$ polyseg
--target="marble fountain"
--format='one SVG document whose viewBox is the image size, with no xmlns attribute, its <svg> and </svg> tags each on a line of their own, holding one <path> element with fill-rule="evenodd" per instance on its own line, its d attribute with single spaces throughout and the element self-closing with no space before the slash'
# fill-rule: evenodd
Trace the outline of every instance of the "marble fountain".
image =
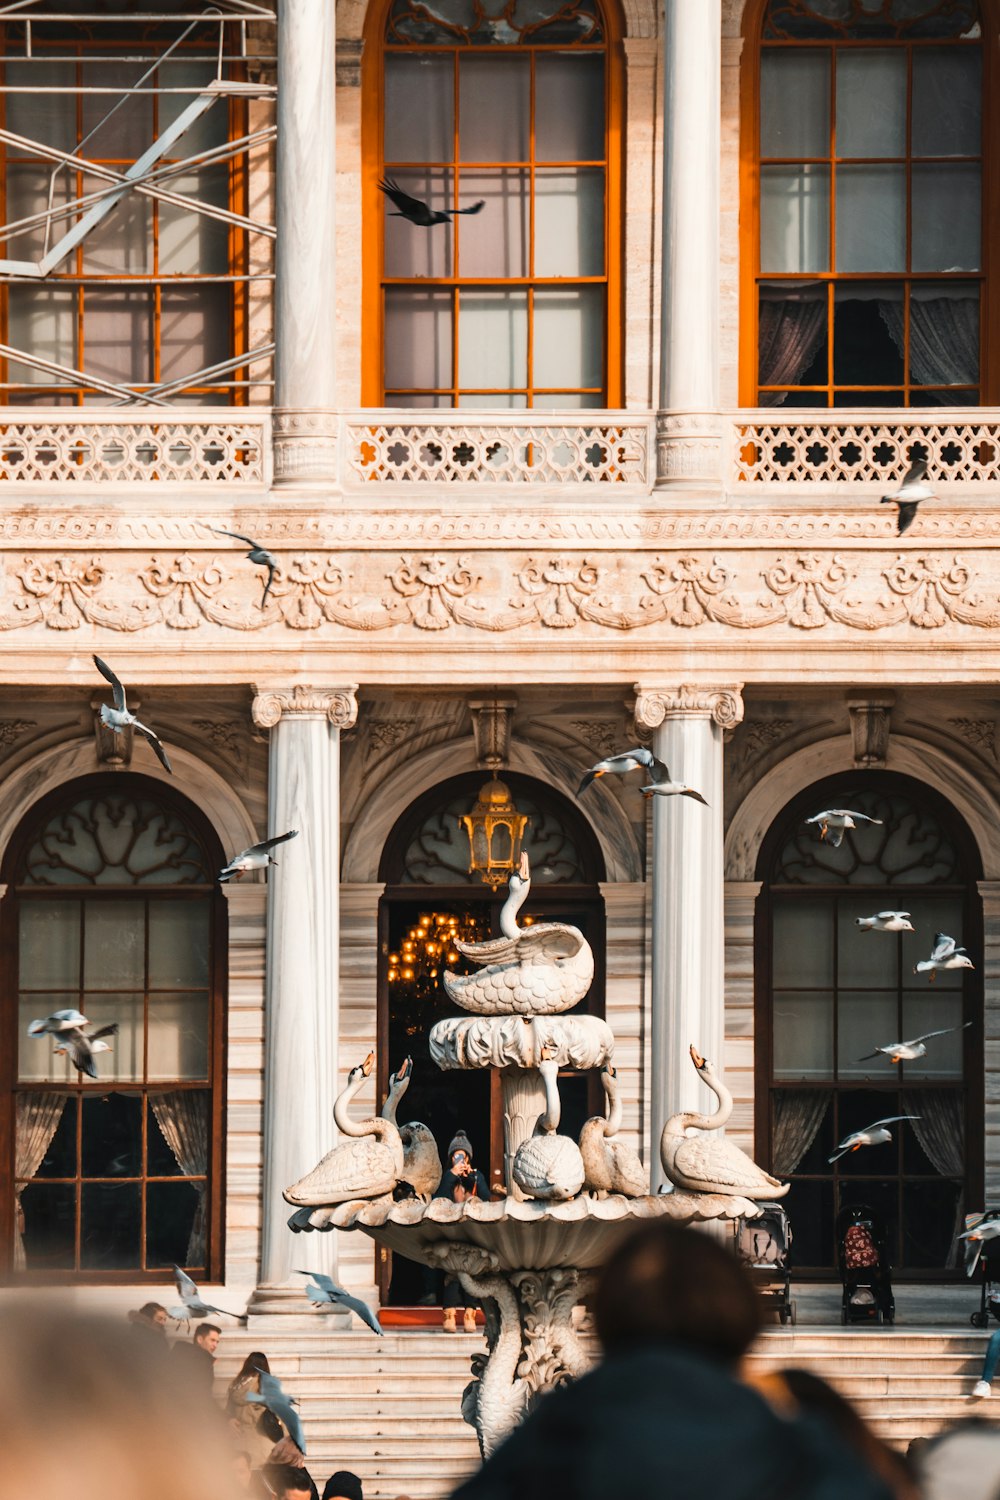
<svg viewBox="0 0 1000 1500">
<path fill-rule="evenodd" d="M 457 1277 L 470 1300 L 481 1301 L 486 1317 L 486 1350 L 472 1355 L 472 1380 L 462 1396 L 462 1414 L 475 1428 L 485 1458 L 525 1415 L 538 1395 L 585 1372 L 590 1363 L 572 1316 L 593 1273 L 637 1223 L 657 1217 L 688 1224 L 757 1216 L 760 1204 L 788 1191 L 719 1134 L 688 1135 L 689 1129 L 717 1132 L 729 1117 L 732 1099 L 710 1065 L 691 1047 L 692 1062 L 719 1101 L 716 1114 L 676 1114 L 664 1126 L 660 1159 L 674 1190 L 650 1194 L 648 1172 L 632 1149 L 617 1138 L 621 1118 L 612 1031 L 602 1018 L 567 1012 L 586 996 L 593 978 L 594 956 L 579 929 L 557 922 L 518 927 L 517 914 L 531 887 L 527 857 L 523 855 L 501 915 L 501 938 L 457 947 L 478 967 L 470 975 L 444 975 L 446 991 L 465 1014 L 437 1022 L 430 1035 L 430 1057 L 441 1070 L 496 1068 L 501 1072 L 504 1106 L 506 1195 L 491 1200 L 434 1198 L 442 1169 L 433 1135 L 420 1121 L 397 1125 L 395 1114 L 409 1081 L 410 1061 L 391 1079 L 390 1093 L 380 1117 L 355 1121 L 347 1108 L 372 1072 L 374 1053 L 354 1070 L 333 1108 L 343 1139 L 308 1175 L 287 1189 L 284 1196 L 295 1208 L 290 1229 L 362 1231 L 384 1248 Z M 587 1121 L 578 1141 L 560 1133 L 559 1070 L 600 1069 L 606 1096 L 606 1115 Z"/>
</svg>

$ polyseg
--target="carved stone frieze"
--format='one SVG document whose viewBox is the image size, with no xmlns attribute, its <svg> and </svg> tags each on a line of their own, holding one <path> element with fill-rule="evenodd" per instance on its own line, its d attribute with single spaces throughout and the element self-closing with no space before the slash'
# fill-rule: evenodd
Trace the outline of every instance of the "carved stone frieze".
<svg viewBox="0 0 1000 1500">
<path fill-rule="evenodd" d="M 973 748 L 983 751 L 988 757 L 995 761 L 999 760 L 997 745 L 997 721 L 991 718 L 951 717 L 948 721 Z"/>
<path fill-rule="evenodd" d="M 794 727 L 794 719 L 781 717 L 749 719 L 743 724 L 737 742 L 735 765 L 734 769 L 737 777 L 741 779 L 776 745 L 786 741 Z"/>
<path fill-rule="evenodd" d="M 37 721 L 22 719 L 12 718 L 10 719 L 0 719 L 0 752 L 8 749 L 12 746 L 31 729 L 37 728 Z"/>
<path fill-rule="evenodd" d="M 339 420 L 336 412 L 314 409 L 288 409 L 275 409 L 272 420 L 274 477 L 275 484 L 286 484 L 326 482 L 332 485 L 336 482 Z"/>
<path fill-rule="evenodd" d="M 244 783 L 248 780 L 249 762 L 246 725 L 242 719 L 215 719 L 199 718 L 191 720 L 193 725 L 224 757 L 230 761 Z"/>
<path fill-rule="evenodd" d="M 722 431 L 718 415 L 711 413 L 659 413 L 656 418 L 657 487 L 680 484 L 688 487 L 722 489 Z"/>
<path fill-rule="evenodd" d="M 256 688 L 252 708 L 253 723 L 260 729 L 273 729 L 284 716 L 327 720 L 340 730 L 352 728 L 357 718 L 357 685 L 320 689 L 296 684 L 288 689 Z"/>
<path fill-rule="evenodd" d="M 391 752 L 413 733 L 417 720 L 413 718 L 379 718 L 366 716 L 365 722 L 366 736 L 365 760 L 370 761 L 385 752 Z"/>
</svg>

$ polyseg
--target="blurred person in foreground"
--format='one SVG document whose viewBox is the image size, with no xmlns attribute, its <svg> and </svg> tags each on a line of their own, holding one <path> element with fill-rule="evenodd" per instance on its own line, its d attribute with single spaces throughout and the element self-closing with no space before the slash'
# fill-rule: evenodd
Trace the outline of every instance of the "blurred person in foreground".
<svg viewBox="0 0 1000 1500">
<path fill-rule="evenodd" d="M 995 1425 L 976 1417 L 955 1424 L 943 1433 L 927 1440 L 915 1456 L 916 1473 L 923 1500 L 996 1500 L 1000 1493 L 1000 1433 Z"/>
<path fill-rule="evenodd" d="M 277 1500 L 317 1500 L 316 1488 L 307 1470 L 302 1465 L 284 1464 L 271 1464 L 264 1468 L 261 1473 L 268 1490 Z"/>
<path fill-rule="evenodd" d="M 579 1380 L 544 1397 L 530 1416 L 455 1495 L 464 1500 L 549 1500 L 557 1494 L 592 1500 L 627 1494 L 630 1500 L 704 1500 L 705 1494 L 724 1493 L 727 1500 L 757 1500 L 775 1494 L 789 1500 L 895 1500 L 889 1487 L 861 1460 L 814 1419 L 781 1415 L 738 1378 L 738 1364 L 761 1328 L 760 1305 L 751 1282 L 732 1254 L 705 1234 L 662 1220 L 644 1225 L 619 1246 L 604 1268 L 593 1301 L 594 1322 L 605 1355 L 600 1365 Z"/>
<path fill-rule="evenodd" d="M 862 1460 L 869 1469 L 881 1477 L 898 1500 L 919 1500 L 919 1490 L 910 1463 L 876 1435 L 852 1403 L 822 1378 L 805 1369 L 789 1368 L 762 1374 L 748 1373 L 745 1378 L 780 1414 L 814 1416 Z"/>
<path fill-rule="evenodd" d="M 242 1367 L 229 1384 L 226 1401 L 226 1415 L 232 1425 L 236 1442 L 249 1453 L 252 1469 L 258 1469 L 267 1463 L 279 1463 L 287 1461 L 283 1456 L 275 1456 L 272 1450 L 285 1436 L 284 1428 L 279 1420 L 267 1407 L 247 1400 L 247 1393 L 260 1394 L 260 1373 L 271 1373 L 268 1359 L 262 1351 L 253 1351 L 245 1359 Z"/>
<path fill-rule="evenodd" d="M 169 1351 L 166 1332 L 169 1316 L 166 1309 L 158 1302 L 148 1302 L 139 1308 L 128 1312 L 127 1316 L 128 1322 L 138 1339 L 152 1352 L 164 1355 Z"/>
<path fill-rule="evenodd" d="M 0 1467 L 0 1500 L 65 1500 L 69 1495 L 75 1500 L 236 1500 L 238 1489 L 225 1427 L 171 1360 L 156 1358 L 125 1324 L 79 1314 L 50 1295 L 44 1308 L 4 1307 L 0 1323 L 0 1409 L 4 1414 L 3 1452 Z"/>
</svg>

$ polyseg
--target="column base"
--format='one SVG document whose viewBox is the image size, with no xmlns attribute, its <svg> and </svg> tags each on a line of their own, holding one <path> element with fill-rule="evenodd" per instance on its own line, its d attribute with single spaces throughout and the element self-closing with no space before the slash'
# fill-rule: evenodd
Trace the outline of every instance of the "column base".
<svg viewBox="0 0 1000 1500">
<path fill-rule="evenodd" d="M 724 491 L 722 468 L 722 432 L 720 415 L 715 412 L 683 412 L 659 411 L 656 418 L 656 490 L 668 489 L 703 495 L 709 492 L 721 496 Z"/>
<path fill-rule="evenodd" d="M 261 1283 L 255 1290 L 247 1306 L 247 1331 L 262 1330 L 279 1323 L 281 1329 L 299 1329 L 323 1327 L 333 1331 L 342 1331 L 351 1328 L 352 1316 L 348 1309 L 321 1307 L 308 1301 L 302 1285 Z"/>
<path fill-rule="evenodd" d="M 316 409 L 286 409 L 274 410 L 272 421 L 273 441 L 273 482 L 275 487 L 322 488 L 325 494 L 339 493 L 338 447 L 339 443 L 339 418 L 335 411 Z"/>
</svg>

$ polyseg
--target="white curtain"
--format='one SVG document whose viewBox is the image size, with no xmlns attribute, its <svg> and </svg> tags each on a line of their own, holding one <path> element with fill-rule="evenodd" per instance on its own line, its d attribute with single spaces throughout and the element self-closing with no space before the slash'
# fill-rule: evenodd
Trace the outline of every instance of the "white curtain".
<svg viewBox="0 0 1000 1500">
<path fill-rule="evenodd" d="M 208 1167 L 208 1094 L 198 1091 L 179 1090 L 169 1093 L 149 1096 L 150 1105 L 161 1131 L 183 1174 L 187 1176 L 204 1176 Z M 190 1184 L 198 1190 L 199 1197 L 188 1245 L 185 1265 L 204 1266 L 206 1251 L 206 1181 Z"/>
<path fill-rule="evenodd" d="M 831 1101 L 832 1094 L 825 1090 L 780 1090 L 776 1096 L 774 1137 L 772 1147 L 772 1172 L 778 1176 L 785 1176 L 794 1171 L 811 1146 Z"/>
<path fill-rule="evenodd" d="M 17 1095 L 16 1116 L 15 1181 L 14 1185 L 15 1213 L 14 1269 L 19 1270 L 26 1268 L 26 1256 L 22 1228 L 21 1197 L 24 1189 L 34 1177 L 59 1126 L 67 1099 L 65 1094 L 47 1091 L 43 1092 L 24 1092 Z"/>
<path fill-rule="evenodd" d="M 944 1177 L 962 1180 L 964 1176 L 964 1112 L 961 1092 L 951 1089 L 925 1089 L 908 1094 L 907 1101 L 916 1117 L 911 1122 L 917 1141 L 935 1169 Z M 963 1227 L 964 1207 L 964 1191 L 958 1195 L 950 1252 L 947 1264 L 950 1268 L 958 1263 L 959 1245 L 957 1237 Z"/>
<path fill-rule="evenodd" d="M 759 308 L 758 331 L 758 360 L 760 385 L 796 385 L 810 365 L 826 332 L 826 302 L 824 294 L 817 295 L 813 289 L 804 294 L 788 287 L 778 297 L 762 292 Z M 773 404 L 781 404 L 782 396 Z"/>
<path fill-rule="evenodd" d="M 969 384 L 978 382 L 980 315 L 978 296 L 963 295 L 937 295 L 925 297 L 913 289 L 910 302 L 910 379 L 914 384 L 929 385 Z M 879 313 L 900 353 L 904 351 L 904 309 L 902 301 L 880 300 Z"/>
</svg>

